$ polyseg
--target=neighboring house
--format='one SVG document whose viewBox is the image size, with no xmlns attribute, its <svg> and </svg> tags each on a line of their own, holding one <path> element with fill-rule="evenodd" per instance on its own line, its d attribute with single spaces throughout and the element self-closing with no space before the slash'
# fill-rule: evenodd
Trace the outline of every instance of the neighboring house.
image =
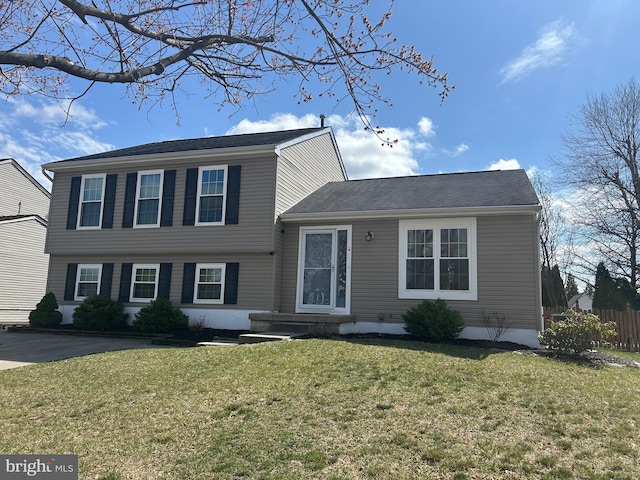
<svg viewBox="0 0 640 480">
<path fill-rule="evenodd" d="M 592 305 L 593 297 L 586 293 L 582 293 L 573 296 L 568 303 L 568 308 L 575 310 L 585 311 L 589 312 L 592 311 Z"/>
<path fill-rule="evenodd" d="M 0 163 L 0 324 L 11 324 L 28 322 L 28 314 L 46 293 L 46 283 L 49 258 L 44 252 L 50 196 L 49 192 L 13 159 L 2 159 Z"/>
<path fill-rule="evenodd" d="M 330 127 L 162 142 L 46 164 L 45 168 L 55 173 L 46 251 L 51 255 L 48 288 L 57 295 L 66 322 L 70 322 L 73 309 L 89 294 L 101 293 L 122 301 L 131 314 L 156 297 L 167 297 L 192 318 L 216 328 L 289 331 L 306 328 L 321 332 L 355 333 L 360 332 L 404 333 L 402 314 L 425 298 L 443 298 L 462 314 L 466 327 L 463 335 L 474 339 L 488 336 L 482 324 L 482 313 L 495 311 L 508 316 L 512 329 L 504 339 L 535 345 L 542 320 L 538 257 L 538 200 L 523 170 L 348 181 L 336 142 Z"/>
</svg>

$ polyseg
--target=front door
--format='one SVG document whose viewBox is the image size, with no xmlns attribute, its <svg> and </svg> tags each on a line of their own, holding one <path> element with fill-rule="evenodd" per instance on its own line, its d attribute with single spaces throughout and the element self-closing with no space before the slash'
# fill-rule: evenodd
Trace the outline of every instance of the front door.
<svg viewBox="0 0 640 480">
<path fill-rule="evenodd" d="M 350 227 L 332 227 L 328 228 L 301 228 L 300 240 L 297 299 L 296 311 L 303 313 L 349 313 L 350 269 L 351 246 Z"/>
</svg>

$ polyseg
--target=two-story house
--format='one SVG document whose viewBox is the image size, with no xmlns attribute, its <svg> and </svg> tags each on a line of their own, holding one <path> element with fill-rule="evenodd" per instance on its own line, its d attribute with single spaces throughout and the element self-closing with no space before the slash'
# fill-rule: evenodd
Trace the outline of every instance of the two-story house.
<svg viewBox="0 0 640 480">
<path fill-rule="evenodd" d="M 156 297 L 166 297 L 193 319 L 203 319 L 211 328 L 288 330 L 307 328 L 311 331 L 345 333 L 365 332 L 404 333 L 401 315 L 423 299 L 444 298 L 464 316 L 466 337 L 486 337 L 481 314 L 495 310 L 509 317 L 512 328 L 509 339 L 535 345 L 541 318 L 538 254 L 538 201 L 524 171 L 490 172 L 349 181 L 331 128 L 308 129 L 160 142 L 46 164 L 44 168 L 54 173 L 50 222 L 46 248 L 50 256 L 48 288 L 58 295 L 65 321 L 70 322 L 73 309 L 85 298 L 97 292 L 119 300 L 133 313 Z"/>
<path fill-rule="evenodd" d="M 45 294 L 49 258 L 44 252 L 50 196 L 49 192 L 14 159 L 1 159 L 0 164 L 0 325 L 24 323 L 28 322 L 28 315 Z"/>
</svg>

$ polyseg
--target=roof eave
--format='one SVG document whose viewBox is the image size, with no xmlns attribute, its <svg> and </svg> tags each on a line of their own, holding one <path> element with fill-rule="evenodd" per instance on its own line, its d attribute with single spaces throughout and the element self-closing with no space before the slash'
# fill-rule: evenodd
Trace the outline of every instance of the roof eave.
<svg viewBox="0 0 640 480">
<path fill-rule="evenodd" d="M 48 223 L 45 219 L 36 214 L 30 215 L 20 216 L 20 218 L 13 218 L 4 220 L 0 219 L 0 224 L 4 224 L 15 223 L 34 220 L 38 223 L 47 228 Z"/>
<path fill-rule="evenodd" d="M 234 157 L 241 156 L 245 158 L 250 157 L 256 157 L 266 154 L 274 154 L 277 146 L 276 144 L 264 145 L 236 147 L 230 147 L 159 153 L 123 156 L 119 157 L 107 157 L 94 159 L 76 160 L 65 160 L 47 163 L 43 165 L 43 168 L 52 172 L 99 166 L 105 165 L 110 166 L 126 164 L 127 165 L 141 165 L 166 160 L 176 161 L 187 160 L 193 160 L 203 158 Z"/>
<path fill-rule="evenodd" d="M 495 206 L 444 208 L 435 208 L 413 209 L 358 211 L 338 212 L 284 213 L 280 215 L 280 220 L 285 223 L 290 222 L 321 221 L 326 221 L 358 219 L 381 219 L 398 218 L 405 219 L 430 217 L 448 217 L 473 216 L 501 215 L 516 214 L 536 215 L 541 209 L 540 205 L 514 205 L 510 206 Z"/>
</svg>

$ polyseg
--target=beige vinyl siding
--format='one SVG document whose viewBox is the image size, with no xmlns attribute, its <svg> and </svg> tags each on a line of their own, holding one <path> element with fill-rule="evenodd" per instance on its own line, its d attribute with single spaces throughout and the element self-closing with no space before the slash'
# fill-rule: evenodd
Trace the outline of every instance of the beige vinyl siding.
<svg viewBox="0 0 640 480">
<path fill-rule="evenodd" d="M 29 178 L 21 169 L 14 160 L 0 160 L 0 216 L 12 216 L 20 214 L 25 215 L 38 215 L 44 219 L 48 218 L 49 210 L 49 195 L 43 191 L 44 187 L 40 188 L 33 182 L 37 182 L 33 178 Z"/>
<path fill-rule="evenodd" d="M 477 218 L 478 264 L 478 301 L 448 301 L 447 303 L 462 314 L 466 326 L 482 327 L 481 316 L 483 311 L 496 311 L 507 316 L 513 328 L 537 328 L 540 294 L 535 277 L 540 274 L 537 269 L 538 241 L 536 222 L 534 215 L 507 215 L 501 216 L 482 216 Z M 352 225 L 351 313 L 355 314 L 358 322 L 378 322 L 380 318 L 389 323 L 402 323 L 402 314 L 422 300 L 398 299 L 398 220 L 363 220 L 339 223 Z M 286 224 L 285 229 L 285 257 L 283 271 L 281 312 L 295 312 L 295 297 L 297 277 L 298 233 L 300 224 Z M 365 240 L 367 231 L 372 231 L 376 237 L 370 242 Z"/>
<path fill-rule="evenodd" d="M 119 166 L 115 168 L 84 168 L 75 172 L 57 172 L 52 195 L 51 216 L 46 248 L 49 254 L 87 254 L 96 251 L 106 254 L 138 253 L 145 254 L 150 252 L 167 253 L 263 252 L 272 250 L 273 218 L 273 193 L 275 173 L 275 156 L 253 159 L 231 158 L 227 160 L 217 158 L 208 162 L 206 158 L 195 161 L 175 163 L 169 162 L 130 168 Z M 228 225 L 183 226 L 184 197 L 187 168 L 212 165 L 241 165 L 239 225 Z M 127 173 L 150 169 L 176 170 L 176 183 L 174 197 L 173 226 L 153 228 L 122 228 L 126 177 Z M 71 177 L 92 173 L 117 173 L 117 180 L 113 228 L 96 230 L 66 230 Z"/>
<path fill-rule="evenodd" d="M 46 227 L 32 217 L 13 221 L 0 222 L 0 323 L 15 322 L 28 322 L 28 314 L 42 298 L 46 292 L 46 284 L 48 261 L 48 255 L 44 255 L 44 246 Z"/>
<path fill-rule="evenodd" d="M 279 215 L 328 182 L 346 180 L 340 159 L 329 134 L 324 134 L 282 149 L 279 156 L 277 169 L 275 215 Z"/>
<path fill-rule="evenodd" d="M 114 263 L 114 268 L 112 282 L 111 298 L 118 299 L 122 265 L 124 263 L 153 264 L 172 263 L 172 270 L 170 292 L 170 299 L 174 305 L 181 307 L 192 306 L 194 304 L 181 304 L 183 269 L 185 263 L 224 263 L 239 262 L 238 303 L 234 305 L 214 304 L 216 305 L 197 304 L 197 308 L 253 310 L 262 310 L 269 311 L 271 307 L 270 284 L 272 277 L 273 256 L 266 253 L 260 254 L 240 254 L 218 255 L 214 254 L 188 255 L 171 255 L 170 257 L 162 255 L 130 255 L 114 257 L 102 254 L 97 254 L 88 256 L 80 255 L 51 255 L 48 283 L 48 288 L 55 293 L 60 304 L 77 304 L 81 302 L 69 301 L 64 301 L 65 286 L 67 267 L 68 263 L 89 264 Z M 126 303 L 132 306 L 145 306 L 140 303 Z"/>
</svg>

